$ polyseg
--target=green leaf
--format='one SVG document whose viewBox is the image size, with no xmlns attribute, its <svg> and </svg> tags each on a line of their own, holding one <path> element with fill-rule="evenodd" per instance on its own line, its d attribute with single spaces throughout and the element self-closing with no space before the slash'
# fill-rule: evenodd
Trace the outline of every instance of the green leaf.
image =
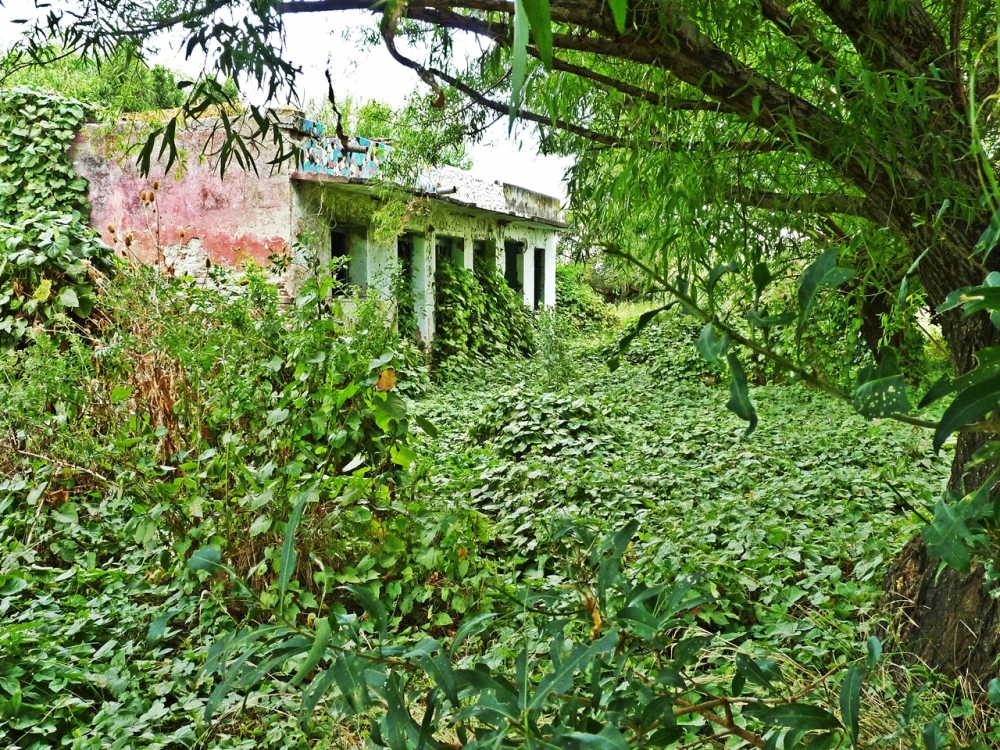
<svg viewBox="0 0 1000 750">
<path fill-rule="evenodd" d="M 617 29 L 620 34 L 624 34 L 627 17 L 627 0 L 608 0 Z"/>
<path fill-rule="evenodd" d="M 747 315 L 748 321 L 752 327 L 760 328 L 764 329 L 784 325 L 793 322 L 798 318 L 798 314 L 792 311 L 763 317 L 761 317 L 756 310 L 750 310 Z"/>
<path fill-rule="evenodd" d="M 265 515 L 261 515 L 256 518 L 249 528 L 249 534 L 251 538 L 266 532 L 270 527 L 272 522 L 271 518 Z"/>
<path fill-rule="evenodd" d="M 346 585 L 341 588 L 350 592 L 360 601 L 369 617 L 371 621 L 377 624 L 380 640 L 384 643 L 387 637 L 388 621 L 388 617 L 386 609 L 379 599 L 366 587 L 355 585 Z"/>
<path fill-rule="evenodd" d="M 576 742 L 582 748 L 589 750 L 628 750 L 629 746 L 619 730 L 614 725 L 609 724 L 604 726 L 598 734 L 575 732 L 565 735 Z"/>
<path fill-rule="evenodd" d="M 323 617 L 315 621 L 316 632 L 312 646 L 305 660 L 300 666 L 290 683 L 297 686 L 307 675 L 313 671 L 326 654 L 326 648 L 332 635 L 332 630 L 328 618 Z"/>
<path fill-rule="evenodd" d="M 553 42 L 549 0 L 523 0 L 525 14 L 527 15 L 531 31 L 542 61 L 547 69 L 551 69 L 552 64 Z"/>
<path fill-rule="evenodd" d="M 929 722 L 924 728 L 922 732 L 922 737 L 924 744 L 926 750 L 943 750 L 946 746 L 946 739 L 938 728 L 933 722 Z"/>
<path fill-rule="evenodd" d="M 1000 373 L 959 392 L 944 413 L 936 429 L 933 441 L 934 449 L 939 450 L 952 433 L 976 422 L 984 415 L 996 409 L 1000 403 Z"/>
<path fill-rule="evenodd" d="M 416 424 L 432 439 L 436 439 L 439 435 L 439 431 L 433 423 L 425 417 L 417 415 L 414 418 Z"/>
<path fill-rule="evenodd" d="M 980 236 L 973 250 L 974 254 L 982 254 L 985 258 L 996 246 L 997 242 L 1000 237 L 1000 209 L 997 209 L 991 217 L 989 224 Z"/>
<path fill-rule="evenodd" d="M 221 551 L 213 547 L 207 546 L 201 548 L 194 552 L 188 562 L 188 567 L 192 570 L 214 573 L 222 570 L 221 561 Z"/>
<path fill-rule="evenodd" d="M 280 557 L 279 588 L 279 594 L 278 607 L 283 609 L 287 587 L 297 563 L 297 554 L 295 548 L 295 532 L 301 520 L 305 505 L 320 483 L 318 479 L 308 490 L 301 492 L 285 527 L 285 534 Z"/>
<path fill-rule="evenodd" d="M 805 731 L 838 729 L 842 726 L 835 716 L 825 709 L 813 705 L 796 703 L 788 703 L 765 709 L 755 714 L 759 719 L 770 725 Z"/>
<path fill-rule="evenodd" d="M 632 328 L 628 333 L 619 340 L 617 354 L 616 356 L 608 360 L 608 368 L 613 371 L 617 369 L 620 360 L 620 356 L 626 352 L 635 338 L 651 323 L 656 316 L 670 308 L 676 304 L 676 302 L 672 302 L 665 305 L 645 312 L 641 314 Z"/>
<path fill-rule="evenodd" d="M 710 271 L 706 289 L 708 295 L 710 307 L 714 305 L 714 293 L 715 287 L 720 279 L 727 273 L 737 272 L 739 269 L 739 264 L 732 260 L 730 263 L 717 265 Z"/>
<path fill-rule="evenodd" d="M 752 270 L 752 278 L 755 289 L 755 300 L 754 307 L 756 308 L 763 293 L 766 288 L 774 279 L 766 263 L 761 262 L 755 264 Z"/>
<path fill-rule="evenodd" d="M 483 613 L 477 615 L 466 617 L 462 622 L 457 630 L 450 646 L 449 653 L 453 659 L 458 650 L 466 639 L 483 631 L 486 627 L 489 621 L 497 617 L 497 613 Z"/>
<path fill-rule="evenodd" d="M 880 640 L 876 636 L 871 636 L 867 642 L 867 654 L 866 665 L 868 670 L 874 669 L 881 657 L 883 648 Z"/>
<path fill-rule="evenodd" d="M 341 654 L 330 669 L 339 689 L 352 713 L 364 713 L 371 705 L 367 684 L 364 679 L 362 666 L 358 657 L 351 655 Z"/>
<path fill-rule="evenodd" d="M 65 307 L 70 308 L 77 308 L 80 304 L 79 299 L 74 288 L 70 287 L 64 287 L 60 293 L 58 298 L 58 302 Z"/>
<path fill-rule="evenodd" d="M 994 678 L 988 683 L 988 697 L 990 702 L 995 706 L 1000 706 L 1000 679 Z"/>
<path fill-rule="evenodd" d="M 859 727 L 860 695 L 866 669 L 860 665 L 855 665 L 848 669 L 842 684 L 839 699 L 841 714 L 844 724 L 847 728 L 853 747 L 857 748 L 859 739 Z"/>
<path fill-rule="evenodd" d="M 511 100 L 509 112 L 509 130 L 512 130 L 514 122 L 523 100 L 523 89 L 526 78 L 527 62 L 527 47 L 530 25 L 524 5 L 523 0 L 514 0 L 515 9 L 514 16 L 514 30 L 512 44 L 512 59 Z"/>
<path fill-rule="evenodd" d="M 841 268 L 836 265 L 839 249 L 831 248 L 825 252 L 807 268 L 803 274 L 798 287 L 799 321 L 797 329 L 798 340 L 815 305 L 816 295 L 821 288 L 828 287 L 835 287 L 854 277 L 855 271 L 848 269 Z"/>
<path fill-rule="evenodd" d="M 177 612 L 172 611 L 168 611 L 153 620 L 148 629 L 146 639 L 147 645 L 154 645 L 162 641 L 165 636 L 168 623 Z"/>
<path fill-rule="evenodd" d="M 301 726 L 307 725 L 319 701 L 328 691 L 335 681 L 335 671 L 332 667 L 317 674 L 309 686 L 304 692 L 302 698 L 302 707 L 299 719 Z"/>
<path fill-rule="evenodd" d="M 966 523 L 966 519 L 962 511 L 962 503 L 947 504 L 940 500 L 935 507 L 933 523 L 923 530 L 922 535 L 927 544 L 929 555 L 941 559 L 956 570 L 965 573 L 970 571 L 971 562 L 967 547 L 973 544 L 974 538 Z"/>
<path fill-rule="evenodd" d="M 756 429 L 758 418 L 750 398 L 745 373 L 735 353 L 729 351 L 727 359 L 731 376 L 730 383 L 730 398 L 726 405 L 728 409 L 742 419 L 749 423 L 744 435 L 748 436 Z"/>
<path fill-rule="evenodd" d="M 540 682 L 527 707 L 532 711 L 540 709 L 545 703 L 551 693 L 563 693 L 571 687 L 573 675 L 596 656 L 614 650 L 618 643 L 618 632 L 609 630 L 602 638 L 588 646 L 577 646 L 558 663 L 554 665 L 553 671 L 545 675 Z"/>
<path fill-rule="evenodd" d="M 729 342 L 729 338 L 727 334 L 719 336 L 712 322 L 708 322 L 704 327 L 696 343 L 699 352 L 704 359 L 711 364 L 721 366 L 723 363 L 721 357 L 725 355 Z"/>
<path fill-rule="evenodd" d="M 767 689 L 773 689 L 773 685 L 770 678 L 760 667 L 758 663 L 745 654 L 739 653 L 736 656 L 735 662 L 738 673 L 751 682 Z"/>
<path fill-rule="evenodd" d="M 906 393 L 906 384 L 899 371 L 896 352 L 891 346 L 881 349 L 882 359 L 876 370 L 868 366 L 859 373 L 858 384 L 854 394 L 853 403 L 856 410 L 867 418 L 879 418 L 908 413 L 911 407 Z"/>
</svg>

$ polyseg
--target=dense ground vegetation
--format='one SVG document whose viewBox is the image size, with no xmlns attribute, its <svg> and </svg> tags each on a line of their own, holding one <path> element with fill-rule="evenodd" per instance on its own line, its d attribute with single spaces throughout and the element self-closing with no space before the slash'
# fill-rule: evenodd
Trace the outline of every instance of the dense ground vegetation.
<svg viewBox="0 0 1000 750">
<path fill-rule="evenodd" d="M 867 421 L 819 393 L 792 385 L 765 386 L 759 398 L 761 425 L 752 441 L 722 405 L 728 393 L 690 345 L 700 329 L 677 310 L 638 335 L 615 373 L 603 366 L 621 334 L 585 290 L 566 289 L 589 301 L 539 323 L 534 357 L 474 359 L 431 380 L 417 351 L 388 328 L 376 300 L 362 301 L 348 321 L 321 275 L 283 312 L 261 273 L 250 267 L 240 281 L 217 272 L 208 284 L 163 278 L 152 269 L 126 272 L 104 286 L 99 311 L 82 327 L 64 315 L 28 331 L 30 343 L 0 360 L 4 402 L 0 416 L 0 736 L 16 747 L 351 747 L 368 740 L 398 748 L 420 745 L 428 706 L 437 706 L 436 724 L 421 742 L 437 747 L 556 734 L 559 746 L 668 746 L 704 741 L 731 710 L 743 718 L 723 734 L 797 742 L 803 710 L 813 747 L 833 747 L 855 726 L 866 747 L 907 747 L 920 736 L 981 748 L 999 740 L 985 713 L 940 677 L 894 663 L 878 601 L 882 567 L 919 525 L 948 471 L 922 432 L 899 424 Z M 838 698 L 860 673 L 867 664 L 860 720 Z M 510 726 L 502 717 L 522 698 L 526 726 Z M 706 705 L 712 691 L 733 699 Z"/>
</svg>

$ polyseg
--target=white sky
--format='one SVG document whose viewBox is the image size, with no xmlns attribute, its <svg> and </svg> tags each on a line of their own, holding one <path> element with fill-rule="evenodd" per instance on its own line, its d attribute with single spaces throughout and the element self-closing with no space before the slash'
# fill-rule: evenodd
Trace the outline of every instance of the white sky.
<svg viewBox="0 0 1000 750">
<path fill-rule="evenodd" d="M 365 12 L 330 12 L 326 13 L 292 14 L 286 17 L 288 57 L 303 69 L 299 87 L 303 102 L 310 99 L 325 100 L 327 87 L 324 72 L 329 64 L 334 75 L 335 92 L 340 98 L 349 96 L 356 101 L 374 99 L 398 108 L 412 91 L 426 88 L 414 72 L 396 63 L 382 46 L 360 51 L 356 42 L 344 39 L 345 33 L 364 27 L 374 28 L 374 16 Z M 566 199 L 566 188 L 563 177 L 571 161 L 564 157 L 539 156 L 534 135 L 508 137 L 506 116 L 487 131 L 484 141 L 472 147 L 473 173 L 482 179 L 503 181 Z M 8 46 L 25 28 L 12 20 L 35 17 L 34 0 L 6 0 L 0 10 L 0 44 Z M 159 39 L 160 51 L 152 60 L 175 70 L 193 75 L 201 69 L 201 60 L 185 61 L 168 38 Z M 455 55 L 465 56 L 478 54 L 478 42 L 470 35 L 460 34 L 455 44 Z"/>
</svg>

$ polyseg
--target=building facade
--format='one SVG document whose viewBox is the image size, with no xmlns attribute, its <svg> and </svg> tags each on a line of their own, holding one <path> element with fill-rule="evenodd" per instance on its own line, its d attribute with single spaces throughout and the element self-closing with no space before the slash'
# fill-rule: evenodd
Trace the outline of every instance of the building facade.
<svg viewBox="0 0 1000 750">
<path fill-rule="evenodd" d="M 558 199 L 508 184 L 482 181 L 459 169 L 443 168 L 420 174 L 417 186 L 406 186 L 413 201 L 401 234 L 392 241 L 379 240 L 372 222 L 382 204 L 373 183 L 392 146 L 352 137 L 345 150 L 339 139 L 325 135 L 323 127 L 288 109 L 271 114 L 280 125 L 286 143 L 298 148 L 301 159 L 274 167 L 275 150 L 261 149 L 254 154 L 257 171 L 233 166 L 220 178 L 215 147 L 220 138 L 215 123 L 205 122 L 177 132 L 178 160 L 169 174 L 164 173 L 165 157 L 153 165 L 149 177 L 141 177 L 121 127 L 89 126 L 78 135 L 73 151 L 75 170 L 89 181 L 91 223 L 105 241 L 142 262 L 161 262 L 179 275 L 204 276 L 213 264 L 235 268 L 248 258 L 263 266 L 282 255 L 288 262 L 279 282 L 292 294 L 317 264 L 324 266 L 336 258 L 345 258 L 341 280 L 391 300 L 400 276 L 411 285 L 418 336 L 427 343 L 434 338 L 434 280 L 437 263 L 452 262 L 471 270 L 476 260 L 496 263 L 499 271 L 529 307 L 555 306 L 556 241 L 564 224 Z"/>
</svg>

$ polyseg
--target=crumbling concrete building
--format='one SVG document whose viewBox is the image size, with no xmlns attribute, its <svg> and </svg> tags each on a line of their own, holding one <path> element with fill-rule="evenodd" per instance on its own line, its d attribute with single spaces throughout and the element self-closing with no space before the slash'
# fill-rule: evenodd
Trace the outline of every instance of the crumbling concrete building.
<svg viewBox="0 0 1000 750">
<path fill-rule="evenodd" d="M 300 158 L 274 168 L 275 149 L 261 148 L 255 156 L 257 171 L 232 166 L 222 178 L 213 154 L 219 130 L 213 122 L 203 122 L 177 131 L 178 162 L 165 174 L 166 154 L 153 161 L 151 174 L 143 178 L 136 165 L 134 152 L 125 152 L 121 130 L 94 125 L 79 134 L 72 153 L 76 171 L 90 182 L 91 223 L 107 242 L 124 250 L 124 237 L 129 237 L 127 252 L 143 262 L 162 262 L 179 275 L 203 276 L 213 264 L 234 267 L 248 258 L 264 266 L 281 255 L 289 261 L 281 282 L 292 294 L 311 270 L 345 257 L 341 280 L 390 299 L 399 273 L 411 283 L 418 336 L 427 343 L 434 337 L 434 280 L 437 263 L 450 262 L 472 269 L 475 258 L 494 262 L 508 283 L 521 293 L 525 305 L 537 308 L 555 306 L 556 241 L 564 223 L 558 199 L 504 183 L 482 181 L 461 170 L 446 167 L 421 174 L 416 185 L 406 185 L 416 210 L 407 212 L 402 233 L 392 241 L 378 240 L 372 221 L 382 202 L 374 185 L 391 145 L 352 137 L 346 146 L 296 111 L 272 112 L 288 143 L 299 150 Z"/>
</svg>

